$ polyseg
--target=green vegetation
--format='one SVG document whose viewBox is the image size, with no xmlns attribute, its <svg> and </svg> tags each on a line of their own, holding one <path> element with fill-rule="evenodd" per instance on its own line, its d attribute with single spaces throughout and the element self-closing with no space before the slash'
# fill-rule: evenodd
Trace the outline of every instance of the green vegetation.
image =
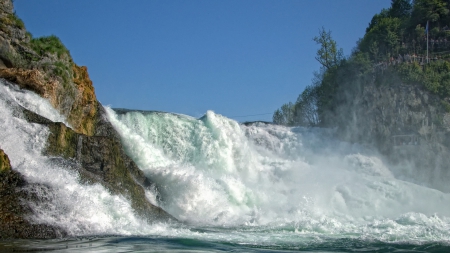
<svg viewBox="0 0 450 253">
<path fill-rule="evenodd" d="M 58 37 L 52 35 L 36 38 L 31 38 L 30 42 L 30 46 L 32 50 L 36 53 L 35 55 L 29 54 L 24 56 L 31 62 L 40 60 L 35 57 L 44 57 L 54 55 L 57 57 L 57 60 L 50 63 L 45 63 L 38 66 L 43 69 L 52 76 L 61 78 L 63 84 L 66 89 L 68 84 L 71 80 L 72 74 L 72 66 L 73 62 L 68 49 L 64 45 Z"/>
<path fill-rule="evenodd" d="M 71 129 L 67 127 L 62 123 L 52 123 L 48 124 L 50 132 L 47 142 L 47 147 L 45 153 L 49 155 L 61 156 L 67 159 L 72 158 L 76 158 L 78 135 Z"/>
<path fill-rule="evenodd" d="M 273 122 L 275 122 L 279 124 L 291 126 L 292 125 L 294 125 L 294 119 L 295 105 L 293 105 L 290 101 L 289 103 L 282 105 L 282 107 L 281 108 L 276 110 L 273 116 Z"/>
<path fill-rule="evenodd" d="M 439 62 L 433 62 L 424 66 L 423 67 L 416 63 L 410 64 L 403 64 L 396 66 L 395 70 L 401 78 L 405 83 L 414 83 L 421 84 L 428 90 L 435 94 L 439 95 L 443 99 L 450 97 L 450 63 L 447 61 L 443 61 Z"/>
<path fill-rule="evenodd" d="M 8 34 L 10 34 L 10 32 L 8 28 L 8 26 L 12 26 L 20 29 L 24 29 L 25 28 L 24 23 L 16 14 L 15 11 L 14 13 L 3 16 L 0 19 L 0 30 Z"/>
<path fill-rule="evenodd" d="M 351 104 L 366 84 L 373 82 L 378 85 L 392 85 L 400 82 L 408 84 L 417 84 L 442 98 L 441 105 L 445 110 L 450 111 L 450 13 L 450 0 L 391 0 L 391 7 L 373 16 L 367 28 L 364 37 L 358 41 L 356 46 L 347 58 L 343 57 L 342 49 L 338 49 L 337 43 L 332 39 L 331 32 L 321 28 L 318 35 L 312 39 L 320 46 L 317 52 L 316 59 L 323 67 L 316 73 L 311 85 L 306 87 L 295 103 L 286 103 L 273 114 L 273 123 L 291 126 L 319 126 L 332 127 L 338 124 L 332 116 L 337 114 L 340 107 Z M 427 34 L 428 36 L 428 53 L 427 50 Z"/>
<path fill-rule="evenodd" d="M 13 13 L 8 15 L 1 18 L 1 20 L 2 24 L 9 25 L 11 25 L 18 28 L 23 29 L 25 28 L 24 23 L 16 14 L 15 12 Z"/>
<path fill-rule="evenodd" d="M 315 59 L 324 67 L 328 70 L 332 69 L 338 66 L 341 61 L 342 61 L 343 57 L 343 50 L 337 48 L 337 44 L 331 37 L 331 31 L 327 31 L 322 27 L 319 33 L 319 36 L 314 37 L 313 40 L 322 47 L 317 51 L 317 55 Z"/>
<path fill-rule="evenodd" d="M 70 75 L 71 71 L 70 67 L 66 64 L 60 61 L 58 61 L 54 63 L 53 75 L 60 76 L 63 80 L 63 84 L 68 84 L 66 83 L 70 82 Z"/>
<path fill-rule="evenodd" d="M 58 58 L 60 58 L 64 55 L 70 56 L 70 54 L 68 50 L 63 44 L 57 36 L 51 35 L 52 36 L 48 36 L 36 38 L 32 38 L 30 42 L 32 49 L 41 56 L 42 56 L 49 53 L 50 54 L 57 54 Z"/>
<path fill-rule="evenodd" d="M 13 51 L 7 51 L 3 53 L 3 57 L 9 60 L 14 67 L 26 69 L 37 68 L 44 70 L 47 74 L 47 79 L 51 76 L 56 77 L 60 77 L 65 84 L 69 83 L 73 73 L 71 72 L 73 62 L 68 49 L 63 44 L 59 38 L 53 35 L 35 38 L 29 32 L 25 32 L 25 35 L 28 40 L 21 41 L 22 48 L 21 50 Z M 7 33 L 11 33 L 9 27 L 25 28 L 23 22 L 13 13 L 0 18 L 0 29 Z M 50 62 L 49 59 L 43 60 L 45 58 L 50 58 Z"/>
<path fill-rule="evenodd" d="M 17 16 L 15 12 L 14 13 L 9 15 L 9 19 L 12 20 L 12 24 L 16 27 L 22 29 L 26 28 L 25 27 L 24 22 Z"/>
</svg>

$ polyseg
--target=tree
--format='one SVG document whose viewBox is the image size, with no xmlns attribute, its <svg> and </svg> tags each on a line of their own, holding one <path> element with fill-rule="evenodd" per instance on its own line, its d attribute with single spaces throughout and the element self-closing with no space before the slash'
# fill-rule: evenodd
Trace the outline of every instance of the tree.
<svg viewBox="0 0 450 253">
<path fill-rule="evenodd" d="M 391 0 L 391 6 L 388 12 L 390 17 L 394 17 L 401 18 L 409 17 L 411 15 L 412 5 L 410 0 Z"/>
<path fill-rule="evenodd" d="M 281 125 L 292 126 L 294 123 L 294 105 L 291 103 L 293 102 L 290 102 L 286 104 L 283 104 L 281 108 L 276 110 L 273 116 L 273 123 Z"/>
<path fill-rule="evenodd" d="M 282 125 L 286 122 L 284 122 L 284 118 L 282 113 L 280 109 L 277 109 L 274 113 L 272 121 L 276 124 Z"/>
<path fill-rule="evenodd" d="M 331 31 L 326 32 L 324 27 L 319 31 L 319 35 L 313 38 L 314 41 L 321 46 L 316 55 L 315 59 L 327 69 L 333 68 L 339 65 L 343 58 L 343 50 L 337 48 L 337 42 L 332 39 L 331 35 Z"/>
<path fill-rule="evenodd" d="M 412 13 L 412 17 L 414 24 L 425 24 L 428 20 L 432 23 L 436 23 L 440 28 L 440 21 L 446 18 L 449 13 L 448 5 L 446 1 L 442 0 L 414 0 L 414 8 Z"/>
<path fill-rule="evenodd" d="M 307 86 L 304 90 L 299 96 L 296 102 L 294 110 L 294 121 L 295 125 L 306 126 L 316 126 L 320 123 L 318 111 L 318 101 L 317 86 L 311 85 L 313 86 Z"/>
<path fill-rule="evenodd" d="M 379 14 L 375 14 L 372 18 L 367 28 L 366 29 L 366 33 L 370 33 L 368 32 L 377 25 L 378 25 L 381 19 L 389 17 L 389 10 L 387 9 L 382 9 L 382 10 Z"/>
<path fill-rule="evenodd" d="M 402 39 L 401 33 L 401 20 L 398 18 L 384 17 L 386 18 L 377 19 L 376 25 L 375 23 L 366 34 L 359 45 L 362 52 L 369 52 L 371 56 L 373 61 L 379 60 L 379 57 L 388 56 L 392 56 L 398 54 L 398 50 Z"/>
</svg>

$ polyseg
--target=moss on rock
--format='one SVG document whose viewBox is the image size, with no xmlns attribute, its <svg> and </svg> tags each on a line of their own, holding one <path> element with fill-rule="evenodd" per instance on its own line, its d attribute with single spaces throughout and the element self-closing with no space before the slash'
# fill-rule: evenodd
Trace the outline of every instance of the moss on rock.
<svg viewBox="0 0 450 253">
<path fill-rule="evenodd" d="M 88 74 L 87 67 L 74 64 L 72 66 L 73 78 L 73 82 L 76 86 L 78 97 L 77 95 L 76 101 L 72 110 L 68 118 L 69 121 L 79 132 L 89 136 L 93 136 L 95 129 L 95 125 L 97 114 L 98 102 L 96 98 L 95 91 L 91 80 Z"/>
<path fill-rule="evenodd" d="M 67 159 L 72 157 L 72 159 L 76 158 L 77 150 L 78 134 L 71 129 L 66 126 L 62 123 L 51 123 L 47 125 L 49 126 L 50 134 L 48 138 L 47 143 L 45 154 L 48 155 L 61 156 Z"/>
<path fill-rule="evenodd" d="M 9 171 L 11 168 L 10 162 L 8 157 L 1 148 L 0 151 L 0 173 L 7 171 Z"/>
</svg>

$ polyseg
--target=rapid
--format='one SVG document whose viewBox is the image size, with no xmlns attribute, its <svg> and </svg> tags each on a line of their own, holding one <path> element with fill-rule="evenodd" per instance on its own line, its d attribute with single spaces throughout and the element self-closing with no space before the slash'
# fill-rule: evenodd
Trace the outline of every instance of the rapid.
<svg viewBox="0 0 450 253">
<path fill-rule="evenodd" d="M 227 228 L 245 232 L 245 238 L 238 239 L 228 234 L 229 240 L 251 241 L 256 244 L 263 243 L 297 242 L 309 237 L 326 238 L 355 238 L 388 242 L 405 242 L 418 243 L 430 241 L 448 243 L 450 238 L 450 195 L 431 188 L 396 179 L 389 167 L 378 153 L 360 145 L 342 142 L 333 138 L 333 129 L 292 128 L 262 123 L 242 124 L 210 111 L 198 119 L 173 113 L 126 111 L 107 109 L 108 117 L 120 134 L 127 152 L 143 171 L 156 182 L 157 188 L 151 194 L 154 202 L 183 222 L 194 226 Z"/>
<path fill-rule="evenodd" d="M 54 190 L 51 195 L 44 193 L 50 204 L 43 206 L 32 206 L 34 215 L 30 219 L 64 228 L 72 238 L 107 238 L 114 235 L 114 241 L 127 245 L 136 244 L 153 245 L 156 239 L 163 249 L 199 247 L 201 252 L 232 248 L 271 250 L 318 250 L 331 251 L 353 248 L 358 245 L 363 248 L 378 247 L 385 249 L 395 246 L 410 245 L 414 248 L 432 245 L 445 248 L 450 247 L 450 194 L 394 176 L 395 166 L 390 165 L 376 151 L 362 145 L 343 142 L 333 138 L 334 129 L 287 127 L 263 123 L 242 124 L 210 111 L 200 118 L 164 112 L 117 110 L 106 107 L 107 117 L 119 133 L 127 153 L 154 183 L 154 187 L 146 192 L 147 198 L 154 204 L 161 207 L 180 221 L 171 223 L 157 222 L 149 224 L 135 215 L 127 199 L 114 195 L 98 184 L 88 185 L 81 183 L 76 172 L 69 168 L 69 161 L 41 155 L 49 132 L 45 126 L 29 123 L 20 116 L 19 105 L 57 122 L 65 122 L 64 118 L 44 99 L 31 92 L 21 90 L 14 85 L 1 81 L 0 93 L 0 147 L 9 155 L 13 168 L 24 175 L 28 181 L 46 184 Z M 104 246 L 112 242 L 101 239 L 98 243 Z"/>
</svg>

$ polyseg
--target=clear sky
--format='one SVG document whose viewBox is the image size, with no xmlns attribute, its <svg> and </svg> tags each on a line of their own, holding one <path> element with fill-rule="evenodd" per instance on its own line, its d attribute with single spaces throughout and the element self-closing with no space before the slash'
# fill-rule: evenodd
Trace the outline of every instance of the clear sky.
<svg viewBox="0 0 450 253">
<path fill-rule="evenodd" d="M 66 45 L 77 64 L 87 66 L 99 100 L 103 104 L 118 108 L 166 111 L 200 117 L 208 110 L 242 121 L 260 120 L 271 121 L 273 112 L 283 104 L 290 101 L 294 102 L 305 86 L 310 84 L 314 73 L 321 66 L 314 59 L 318 47 L 312 39 L 322 26 L 332 31 L 332 35 L 347 56 L 362 36 L 373 15 L 390 6 L 390 0 L 238 0 L 178 0 L 174 1 L 150 0 L 44 0 L 38 1 L 14 0 L 16 14 L 25 22 L 27 30 L 37 37 L 55 34 Z M 263 115 L 240 117 L 255 114 Z"/>
</svg>

